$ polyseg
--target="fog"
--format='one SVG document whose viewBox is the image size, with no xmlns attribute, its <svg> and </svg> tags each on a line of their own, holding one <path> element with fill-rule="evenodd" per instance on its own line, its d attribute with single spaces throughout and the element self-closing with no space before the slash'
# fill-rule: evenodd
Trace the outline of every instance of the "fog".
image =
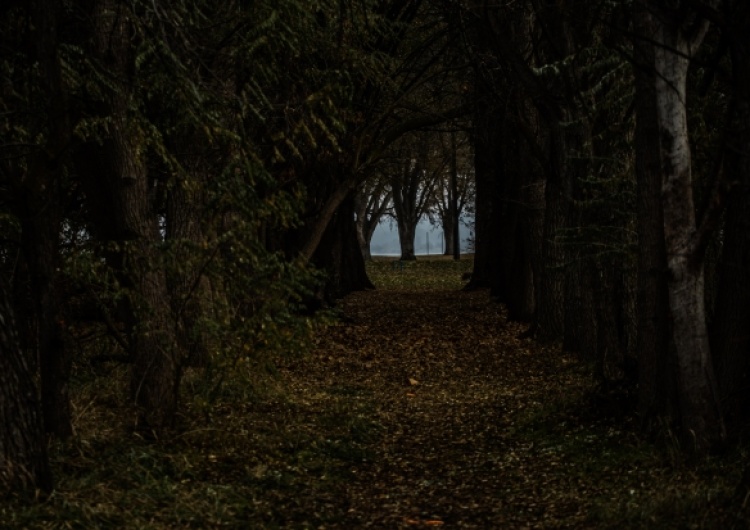
<svg viewBox="0 0 750 530">
<path fill-rule="evenodd" d="M 438 226 L 432 226 L 427 219 L 423 218 L 417 225 L 415 237 L 415 255 L 441 255 L 444 249 L 442 228 Z M 399 245 L 398 232 L 395 222 L 384 220 L 379 224 L 374 233 L 371 243 L 371 255 L 397 256 L 401 254 Z M 463 219 L 460 224 L 461 254 L 468 251 L 468 240 L 470 232 Z"/>
</svg>

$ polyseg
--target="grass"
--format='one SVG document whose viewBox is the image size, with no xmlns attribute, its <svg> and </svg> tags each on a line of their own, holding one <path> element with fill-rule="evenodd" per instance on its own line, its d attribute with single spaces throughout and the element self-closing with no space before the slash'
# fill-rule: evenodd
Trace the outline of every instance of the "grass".
<svg viewBox="0 0 750 530">
<path fill-rule="evenodd" d="M 459 261 L 454 261 L 451 256 L 440 256 L 420 257 L 415 261 L 401 261 L 397 258 L 389 257 L 375 257 L 367 266 L 368 275 L 378 289 L 412 291 L 460 289 L 467 282 L 461 278 L 466 273 L 470 273 L 473 267 L 473 255 L 463 255 Z"/>
<path fill-rule="evenodd" d="M 439 292 L 462 287 L 461 275 L 471 269 L 471 259 L 420 259 L 395 270 L 388 259 L 377 259 L 367 266 L 381 292 L 359 293 L 343 304 L 356 323 L 332 325 L 318 340 L 317 349 L 307 358 L 280 361 L 277 381 L 264 393 L 224 393 L 210 406 L 185 396 L 179 428 L 172 438 L 151 444 L 130 433 L 131 412 L 124 400 L 128 371 L 117 368 L 105 373 L 81 366 L 75 381 L 76 437 L 68 443 L 52 443 L 50 453 L 57 484 L 50 498 L 36 503 L 10 499 L 0 503 L 0 525 L 3 529 L 130 528 L 158 530 L 204 528 L 422 528 L 443 523 L 446 528 L 750 528 L 750 495 L 738 486 L 750 451 L 743 443 L 726 454 L 689 462 L 680 458 L 675 448 L 653 443 L 639 434 L 634 417 L 595 410 L 595 387 L 581 362 L 518 336 L 520 327 L 505 323 L 502 311 L 481 293 Z M 462 340 L 440 334 L 447 322 L 456 322 Z"/>
</svg>

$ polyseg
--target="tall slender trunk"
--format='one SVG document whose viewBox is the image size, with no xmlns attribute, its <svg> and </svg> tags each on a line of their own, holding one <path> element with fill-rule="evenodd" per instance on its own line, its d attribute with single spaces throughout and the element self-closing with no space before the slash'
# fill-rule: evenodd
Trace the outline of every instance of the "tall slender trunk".
<svg viewBox="0 0 750 530">
<path fill-rule="evenodd" d="M 633 44 L 635 57 L 634 70 L 636 89 L 636 113 L 635 150 L 637 189 L 638 274 L 637 278 L 636 313 L 637 317 L 638 409 L 643 427 L 647 430 L 653 430 L 665 419 L 676 416 L 677 388 L 676 374 L 668 368 L 677 362 L 672 360 L 674 352 L 670 339 L 671 331 L 667 285 L 667 271 L 661 198 L 662 174 L 659 153 L 659 134 L 656 104 L 654 62 L 654 50 L 651 42 L 652 28 L 651 15 L 643 1 L 635 3 L 634 20 L 636 37 Z"/>
<path fill-rule="evenodd" d="M 723 435 L 721 413 L 717 396 L 706 322 L 704 287 L 704 260 L 699 243 L 692 190 L 692 168 L 687 119 L 687 76 L 691 58 L 702 41 L 708 24 L 697 29 L 691 24 L 691 35 L 686 35 L 678 12 L 664 9 L 654 15 L 656 47 L 654 51 L 656 82 L 656 98 L 663 180 L 662 185 L 663 225 L 669 275 L 667 284 L 673 325 L 673 339 L 677 352 L 680 399 L 681 427 L 683 437 L 691 442 L 699 452 L 712 446 Z"/>
<path fill-rule="evenodd" d="M 134 362 L 131 375 L 131 396 L 138 409 L 138 429 L 149 435 L 158 435 L 171 426 L 177 408 L 179 383 L 184 356 L 177 343 L 172 315 L 171 298 L 164 269 L 159 259 L 158 246 L 162 238 L 150 198 L 147 166 L 138 123 L 131 113 L 132 86 L 124 82 L 110 89 L 104 103 L 110 116 L 109 137 L 99 145 L 88 145 L 79 157 L 85 180 L 89 211 L 93 227 L 100 239 L 119 241 L 122 249 L 112 262 L 129 292 L 129 306 L 132 322 L 130 352 Z M 126 11 L 114 0 L 100 0 L 93 15 L 96 49 L 91 52 L 120 79 L 127 79 L 134 62 L 129 41 L 132 29 Z"/>
<path fill-rule="evenodd" d="M 73 434 L 72 417 L 68 381 L 70 376 L 72 357 L 64 346 L 58 275 L 60 265 L 58 239 L 61 226 L 61 215 L 59 204 L 55 204 L 55 193 L 45 194 L 47 201 L 33 201 L 27 214 L 22 219 L 23 246 L 31 277 L 36 329 L 36 338 L 34 351 L 38 358 L 44 424 L 46 432 L 61 438 L 68 438 Z M 57 183 L 49 182 L 53 189 L 57 187 Z"/>
<path fill-rule="evenodd" d="M 5 279 L 0 277 L 0 497 L 20 493 L 32 496 L 37 489 L 48 492 L 52 489 L 52 481 L 46 449 L 46 445 L 37 393 L 27 361 L 19 346 L 13 309 Z"/>
<path fill-rule="evenodd" d="M 165 239 L 169 246 L 167 273 L 167 287 L 170 294 L 174 321 L 176 325 L 176 336 L 180 349 L 186 353 L 186 362 L 191 366 L 206 366 L 210 360 L 211 346 L 209 336 L 201 326 L 201 320 L 212 315 L 215 301 L 215 288 L 205 270 L 205 255 L 194 250 L 207 244 L 209 238 L 214 239 L 217 237 L 208 233 L 202 207 L 205 203 L 204 184 L 210 180 L 210 170 L 207 154 L 190 146 L 203 145 L 207 143 L 199 133 L 176 139 L 182 147 L 178 152 L 185 153 L 181 161 L 187 175 L 171 182 L 166 200 Z"/>
<path fill-rule="evenodd" d="M 181 349 L 187 353 L 187 363 L 192 366 L 205 366 L 210 360 L 210 346 L 207 334 L 200 329 L 200 320 L 212 312 L 212 288 L 210 279 L 204 274 L 204 262 L 190 250 L 206 242 L 200 215 L 198 192 L 190 192 L 185 182 L 177 182 L 172 186 L 167 203 L 166 239 L 177 245 L 171 248 L 172 257 L 181 261 L 170 266 L 167 278 L 174 320 L 177 325 L 177 338 Z"/>
<path fill-rule="evenodd" d="M 443 254 L 447 256 L 454 256 L 454 247 L 455 243 L 454 238 L 453 222 L 449 211 L 445 211 L 441 217 L 441 223 L 443 231 L 443 246 L 444 244 Z"/>
<path fill-rule="evenodd" d="M 493 219 L 495 215 L 496 175 L 499 125 L 502 119 L 498 110 L 493 107 L 492 99 L 494 96 L 486 80 L 482 77 L 481 72 L 476 72 L 474 100 L 476 105 L 473 122 L 472 137 L 474 148 L 474 163 L 476 192 L 475 209 L 475 251 L 471 281 L 465 286 L 466 290 L 487 288 L 491 285 L 493 268 L 499 260 L 499 246 L 494 244 L 495 236 Z M 482 47 L 489 48 L 488 38 L 484 33 L 490 32 L 485 27 L 479 38 Z"/>
<path fill-rule="evenodd" d="M 516 233 L 517 240 L 515 244 L 516 255 L 511 268 L 510 277 L 517 279 L 508 288 L 508 308 L 509 312 L 508 319 L 514 321 L 530 322 L 534 319 L 535 304 L 534 271 L 532 264 L 533 243 L 532 239 L 534 236 L 528 207 L 524 207 L 520 213 L 521 218 Z"/>
<path fill-rule="evenodd" d="M 456 134 L 454 130 L 451 134 L 451 166 L 449 204 L 450 218 L 451 223 L 450 227 L 451 237 L 453 244 L 452 253 L 454 260 L 458 261 L 460 258 L 460 237 L 459 222 L 458 199 L 458 177 L 457 154 Z"/>
<path fill-rule="evenodd" d="M 548 177 L 545 186 L 545 203 L 544 216 L 540 288 L 538 292 L 536 313 L 535 334 L 540 340 L 553 340 L 562 337 L 564 332 L 564 270 L 565 256 L 564 249 L 561 239 L 561 232 L 566 223 L 565 198 L 559 182 Z"/>
<path fill-rule="evenodd" d="M 542 281 L 544 272 L 543 251 L 544 220 L 545 190 L 546 183 L 540 171 L 530 175 L 530 181 L 524 190 L 524 200 L 528 205 L 527 221 L 528 225 L 529 265 L 532 277 L 533 313 L 528 333 L 533 336 L 537 332 L 539 308 L 543 300 L 542 287 Z"/>
<path fill-rule="evenodd" d="M 63 159 L 71 141 L 73 127 L 70 117 L 58 50 L 57 16 L 60 7 L 58 2 L 43 2 L 36 0 L 31 3 L 36 53 L 41 79 L 44 110 L 47 116 L 47 128 L 45 132 L 45 143 L 32 160 L 23 181 L 23 200 L 19 216 L 22 228 L 22 245 L 32 284 L 33 314 L 31 320 L 35 326 L 35 340 L 31 345 L 38 359 L 45 431 L 65 439 L 73 434 L 68 383 L 72 358 L 63 346 L 58 278 L 60 267 L 59 241 L 63 212 Z"/>
</svg>

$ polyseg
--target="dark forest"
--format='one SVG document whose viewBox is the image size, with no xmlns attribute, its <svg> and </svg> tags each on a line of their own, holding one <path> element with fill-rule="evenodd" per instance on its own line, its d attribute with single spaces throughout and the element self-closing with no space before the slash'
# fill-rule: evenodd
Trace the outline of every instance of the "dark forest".
<svg viewBox="0 0 750 530">
<path fill-rule="evenodd" d="M 0 10 L 0 516 L 12 528 L 103 527 L 183 528 L 246 527 L 646 527 L 745 528 L 750 522 L 750 466 L 747 461 L 750 404 L 750 4 L 744 0 L 272 0 L 212 2 L 201 0 L 8 0 Z M 414 255 L 414 233 L 421 218 L 442 229 L 445 256 L 433 260 Z M 370 239 L 382 220 L 397 226 L 402 256 L 389 260 L 370 255 Z M 459 222 L 471 218 L 472 254 L 460 255 Z M 668 490 L 674 494 L 655 508 L 646 500 Z"/>
</svg>

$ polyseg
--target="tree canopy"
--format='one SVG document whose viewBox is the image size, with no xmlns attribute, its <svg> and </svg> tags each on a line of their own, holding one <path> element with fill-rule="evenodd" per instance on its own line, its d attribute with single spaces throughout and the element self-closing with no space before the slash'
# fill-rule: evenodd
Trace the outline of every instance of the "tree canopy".
<svg viewBox="0 0 750 530">
<path fill-rule="evenodd" d="M 405 242 L 420 216 L 433 207 L 445 225 L 458 226 L 460 179 L 475 195 L 475 257 L 468 289 L 485 289 L 508 309 L 508 319 L 528 323 L 527 335 L 581 355 L 603 388 L 628 388 L 645 432 L 674 431 L 685 448 L 702 454 L 736 439 L 747 424 L 750 341 L 744 336 L 750 304 L 747 224 L 750 77 L 746 31 L 750 10 L 743 0 L 659 2 L 655 0 L 498 3 L 474 0 L 276 0 L 244 1 L 36 0 L 6 2 L 0 10 L 0 298 L 3 308 L 0 343 L 7 355 L 0 396 L 34 395 L 0 412 L 8 427 L 0 431 L 3 467 L 20 471 L 0 474 L 3 487 L 51 487 L 42 433 L 66 440 L 75 432 L 70 385 L 82 363 L 120 362 L 128 366 L 132 430 L 148 440 L 160 440 L 176 428 L 181 399 L 201 399 L 206 406 L 230 381 L 245 389 L 279 357 L 305 351 L 338 298 L 373 286 L 365 265 L 373 222 L 391 201 Z M 406 245 L 402 259 L 415 258 Z"/>
</svg>

